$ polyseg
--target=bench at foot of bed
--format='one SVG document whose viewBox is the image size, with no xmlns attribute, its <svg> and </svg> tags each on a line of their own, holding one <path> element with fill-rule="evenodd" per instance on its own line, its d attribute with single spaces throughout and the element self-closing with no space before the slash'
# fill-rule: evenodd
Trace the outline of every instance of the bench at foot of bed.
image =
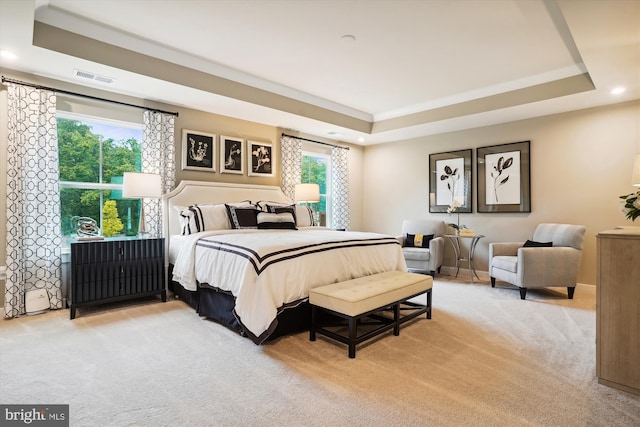
<svg viewBox="0 0 640 427">
<path fill-rule="evenodd" d="M 310 340 L 315 341 L 317 333 L 349 345 L 348 354 L 350 358 L 355 358 L 356 345 L 387 331 L 392 329 L 395 336 L 399 335 L 400 325 L 425 313 L 427 319 L 431 319 L 431 295 L 433 280 L 431 276 L 399 271 L 391 271 L 310 289 L 309 300 L 311 307 L 311 319 Z M 346 320 L 347 329 L 346 334 L 339 334 L 340 330 L 344 330 L 344 325 L 317 325 L 319 309 Z M 426 305 L 416 303 L 407 300 L 426 293 Z M 393 311 L 393 317 L 385 316 L 382 311 Z M 409 313 L 401 315 L 401 311 Z"/>
</svg>

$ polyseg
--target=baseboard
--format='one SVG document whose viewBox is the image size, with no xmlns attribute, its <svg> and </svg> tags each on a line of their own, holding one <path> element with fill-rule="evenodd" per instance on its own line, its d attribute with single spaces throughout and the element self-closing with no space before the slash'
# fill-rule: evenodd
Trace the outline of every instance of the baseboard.
<svg viewBox="0 0 640 427">
<path fill-rule="evenodd" d="M 471 274 L 469 269 L 461 267 L 458 272 L 457 278 L 463 280 L 470 280 Z M 442 266 L 441 270 L 441 274 L 453 277 L 456 275 L 456 268 L 448 266 Z M 490 277 L 488 271 L 476 271 L 479 278 L 479 281 L 486 282 L 490 281 Z M 578 287 L 582 286 L 591 288 L 595 288 L 596 286 L 592 284 L 581 283 L 577 283 L 576 286 Z M 474 281 L 478 281 L 478 278 L 474 277 Z M 436 272 L 436 279 L 438 275 Z"/>
<path fill-rule="evenodd" d="M 596 288 L 596 286 L 592 284 L 578 283 L 576 284 L 577 288 L 578 286 L 582 286 L 592 288 Z"/>
</svg>

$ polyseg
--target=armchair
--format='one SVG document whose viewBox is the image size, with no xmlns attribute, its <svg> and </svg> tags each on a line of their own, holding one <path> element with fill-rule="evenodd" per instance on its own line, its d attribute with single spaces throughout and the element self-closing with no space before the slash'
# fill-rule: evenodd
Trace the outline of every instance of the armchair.
<svg viewBox="0 0 640 427">
<path fill-rule="evenodd" d="M 491 286 L 495 287 L 496 279 L 510 283 L 520 288 L 520 296 L 524 301 L 528 288 L 567 287 L 568 299 L 573 299 L 581 257 L 585 230 L 585 226 L 564 224 L 538 224 L 534 232 L 533 241 L 521 242 L 490 243 L 489 248 L 489 273 L 491 280 Z M 551 243 L 550 247 L 541 247 L 539 243 Z"/>
<path fill-rule="evenodd" d="M 436 269 L 439 273 L 444 257 L 444 241 L 445 225 L 444 221 L 432 220 L 404 220 L 402 226 L 402 235 L 396 237 L 400 243 L 408 269 L 417 271 L 428 272 L 431 276 L 435 277 Z"/>
</svg>

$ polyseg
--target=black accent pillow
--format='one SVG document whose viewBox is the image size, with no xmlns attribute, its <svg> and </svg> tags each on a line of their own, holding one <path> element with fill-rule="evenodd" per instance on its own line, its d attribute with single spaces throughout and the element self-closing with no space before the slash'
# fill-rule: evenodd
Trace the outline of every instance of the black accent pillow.
<svg viewBox="0 0 640 427">
<path fill-rule="evenodd" d="M 232 229 L 257 229 L 257 214 L 259 211 L 254 207 L 237 207 L 225 204 L 229 218 L 230 223 Z"/>
<path fill-rule="evenodd" d="M 266 206 L 267 208 L 267 212 L 272 213 L 291 213 L 292 216 L 294 221 L 294 224 L 297 224 L 296 212 L 296 208 L 295 205 L 284 206 L 280 205 L 273 205 L 267 204 Z"/>
<path fill-rule="evenodd" d="M 415 234 L 417 235 L 411 234 L 407 234 L 405 241 L 406 241 L 405 247 L 416 247 L 429 248 L 429 242 L 434 238 L 434 234 L 427 235 Z"/>
<path fill-rule="evenodd" d="M 289 212 L 274 213 L 262 212 L 257 213 L 257 225 L 258 229 L 284 229 L 297 230 L 295 222 L 291 213 Z"/>
<path fill-rule="evenodd" d="M 524 243 L 523 247 L 552 247 L 552 242 L 538 242 L 530 240 L 528 240 Z"/>
</svg>

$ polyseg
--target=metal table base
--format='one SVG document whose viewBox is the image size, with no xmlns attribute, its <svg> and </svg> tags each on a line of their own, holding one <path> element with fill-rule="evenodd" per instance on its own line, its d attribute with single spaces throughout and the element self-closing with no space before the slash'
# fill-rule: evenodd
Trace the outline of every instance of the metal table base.
<svg viewBox="0 0 640 427">
<path fill-rule="evenodd" d="M 482 238 L 486 236 L 482 235 L 466 236 L 455 235 L 445 235 L 451 243 L 455 252 L 456 264 L 456 272 L 455 277 L 457 277 L 459 272 L 461 262 L 467 261 L 470 273 L 472 284 L 474 281 L 474 275 L 479 281 L 480 279 L 475 269 L 473 261 L 474 252 L 478 242 Z M 463 257 L 461 239 L 469 239 L 471 240 L 468 252 L 468 257 Z"/>
</svg>

